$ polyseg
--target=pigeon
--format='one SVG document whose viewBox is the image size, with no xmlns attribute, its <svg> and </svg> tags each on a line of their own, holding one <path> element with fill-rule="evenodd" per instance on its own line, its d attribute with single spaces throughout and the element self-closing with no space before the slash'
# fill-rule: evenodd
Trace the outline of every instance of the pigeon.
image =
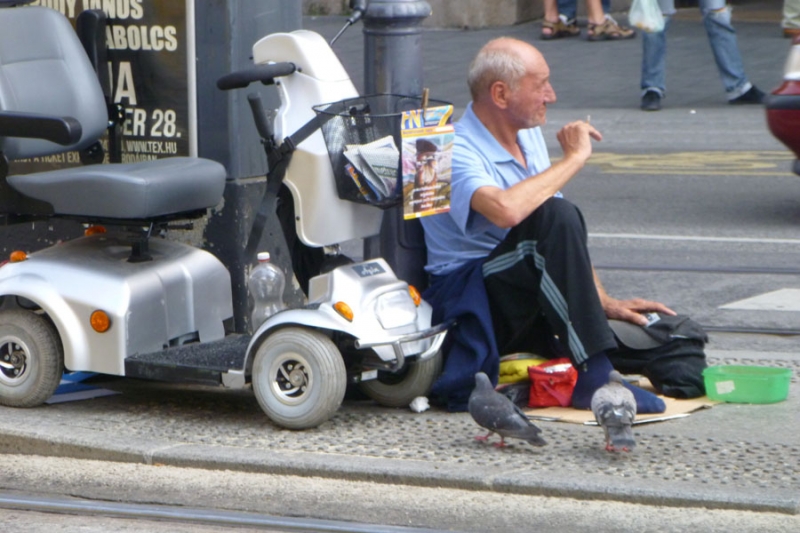
<svg viewBox="0 0 800 533">
<path fill-rule="evenodd" d="M 476 385 L 470 395 L 468 403 L 468 410 L 474 421 L 480 426 L 488 430 L 488 434 L 475 437 L 476 440 L 486 441 L 494 432 L 501 436 L 501 441 L 494 446 L 505 447 L 505 437 L 511 437 L 525 440 L 535 446 L 541 446 L 547 443 L 539 435 L 542 431 L 531 422 L 528 418 L 513 402 L 503 395 L 495 391 L 487 375 L 479 371 L 475 376 Z"/>
<path fill-rule="evenodd" d="M 636 447 L 632 431 L 632 426 L 637 410 L 636 402 L 632 392 L 624 386 L 622 375 L 617 370 L 612 370 L 609 374 L 609 382 L 596 390 L 591 399 L 591 409 L 597 422 L 604 430 L 606 441 L 606 451 L 613 452 L 619 450 L 627 452 Z"/>
</svg>

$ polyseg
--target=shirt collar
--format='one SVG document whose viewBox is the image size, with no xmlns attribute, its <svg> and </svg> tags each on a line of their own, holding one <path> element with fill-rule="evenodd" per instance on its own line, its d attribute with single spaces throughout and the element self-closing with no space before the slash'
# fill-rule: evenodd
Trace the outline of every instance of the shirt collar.
<svg viewBox="0 0 800 533">
<path fill-rule="evenodd" d="M 477 116 L 473 109 L 473 103 L 470 101 L 463 115 L 457 124 L 477 135 L 477 138 L 481 144 L 482 153 L 488 158 L 495 163 L 513 163 L 520 164 L 499 142 L 491 132 L 486 127 Z M 529 149 L 525 142 L 521 142 L 520 136 L 523 132 L 518 132 L 517 137 L 517 141 L 526 159 L 530 164 L 534 155 Z"/>
</svg>

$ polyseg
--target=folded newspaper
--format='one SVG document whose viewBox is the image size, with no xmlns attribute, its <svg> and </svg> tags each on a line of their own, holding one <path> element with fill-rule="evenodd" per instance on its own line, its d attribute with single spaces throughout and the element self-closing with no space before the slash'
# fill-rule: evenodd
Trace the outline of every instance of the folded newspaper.
<svg viewBox="0 0 800 533">
<path fill-rule="evenodd" d="M 347 159 L 363 178 L 370 190 L 378 201 L 394 196 L 397 185 L 399 160 L 400 154 L 392 136 L 390 135 L 366 144 L 347 144 L 343 153 Z M 356 177 L 351 175 L 359 188 L 363 190 Z"/>
</svg>

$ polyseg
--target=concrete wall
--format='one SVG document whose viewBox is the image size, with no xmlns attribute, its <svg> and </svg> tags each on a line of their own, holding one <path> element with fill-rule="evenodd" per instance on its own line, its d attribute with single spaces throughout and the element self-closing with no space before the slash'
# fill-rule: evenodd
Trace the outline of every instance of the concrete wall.
<svg viewBox="0 0 800 533">
<path fill-rule="evenodd" d="M 543 11 L 542 0 L 427 0 L 432 9 L 432 14 L 423 25 L 427 27 L 450 28 L 475 28 L 510 25 L 542 18 Z M 304 15 L 341 15 L 347 13 L 348 0 L 303 0 Z M 632 0 L 611 0 L 611 12 L 625 12 L 630 6 Z M 579 15 L 585 14 L 585 2 L 579 0 Z"/>
</svg>

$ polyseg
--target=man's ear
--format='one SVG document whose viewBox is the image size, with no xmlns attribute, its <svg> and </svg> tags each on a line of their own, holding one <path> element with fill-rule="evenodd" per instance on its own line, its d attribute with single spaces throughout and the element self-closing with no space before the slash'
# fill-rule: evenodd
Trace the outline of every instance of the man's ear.
<svg viewBox="0 0 800 533">
<path fill-rule="evenodd" d="M 497 80 L 490 87 L 489 93 L 494 105 L 502 109 L 507 108 L 511 90 L 507 83 Z"/>
</svg>

